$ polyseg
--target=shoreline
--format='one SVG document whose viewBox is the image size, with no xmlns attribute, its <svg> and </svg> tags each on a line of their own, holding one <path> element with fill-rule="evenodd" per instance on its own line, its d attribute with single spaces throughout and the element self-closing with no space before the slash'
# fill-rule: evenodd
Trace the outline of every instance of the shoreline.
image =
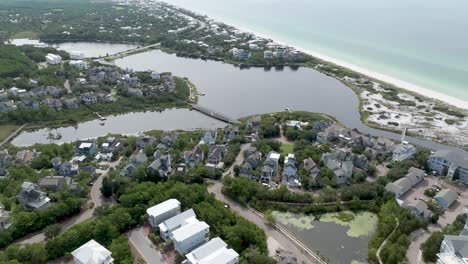
<svg viewBox="0 0 468 264">
<path fill-rule="evenodd" d="M 223 22 L 230 20 L 199 13 L 199 12 L 169 3 L 165 2 L 167 4 L 177 8 L 183 9 L 198 15 L 207 17 L 209 19 L 217 21 L 233 27 L 239 30 L 253 34 L 255 36 L 269 40 L 280 45 L 292 47 L 308 55 L 316 58 L 325 62 L 339 66 L 382 82 L 392 85 L 396 88 L 417 94 L 430 99 L 440 101 L 451 106 L 459 108 L 464 110 L 468 110 L 468 101 L 456 98 L 452 96 L 417 85 L 382 73 L 376 72 L 330 56 L 308 49 L 268 35 L 246 27 L 242 27 L 229 22 Z"/>
</svg>

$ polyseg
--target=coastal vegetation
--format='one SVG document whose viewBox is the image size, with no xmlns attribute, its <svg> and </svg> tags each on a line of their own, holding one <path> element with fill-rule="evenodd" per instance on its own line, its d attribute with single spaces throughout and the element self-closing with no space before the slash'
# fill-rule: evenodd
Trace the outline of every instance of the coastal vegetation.
<svg viewBox="0 0 468 264">
<path fill-rule="evenodd" d="M 196 184 L 190 185 L 179 182 L 169 181 L 156 183 L 149 182 L 135 183 L 125 187 L 125 191 L 117 197 L 120 205 L 104 210 L 98 215 L 96 220 L 79 224 L 60 234 L 50 239 L 45 244 L 34 244 L 26 247 L 10 246 L 0 253 L 0 261 L 12 261 L 16 260 L 22 263 L 44 263 L 48 260 L 53 260 L 65 255 L 91 239 L 95 240 L 111 249 L 114 258 L 120 263 L 132 263 L 131 256 L 120 234 L 141 223 L 145 220 L 145 213 L 147 208 L 170 198 L 175 198 L 181 201 L 183 209 L 193 208 L 200 220 L 205 221 L 210 225 L 210 237 L 219 236 L 228 244 L 241 255 L 239 263 L 254 263 L 252 260 L 262 260 L 256 263 L 272 263 L 266 255 L 267 250 L 265 234 L 258 227 L 235 214 L 206 192 L 206 186 Z"/>
</svg>

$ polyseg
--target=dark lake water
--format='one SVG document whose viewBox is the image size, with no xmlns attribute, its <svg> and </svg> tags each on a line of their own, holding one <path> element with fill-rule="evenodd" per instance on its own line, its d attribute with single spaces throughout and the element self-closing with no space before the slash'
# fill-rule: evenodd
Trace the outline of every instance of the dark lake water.
<svg viewBox="0 0 468 264">
<path fill-rule="evenodd" d="M 176 75 L 189 78 L 197 87 L 199 92 L 207 94 L 199 98 L 199 104 L 235 118 L 249 115 L 282 111 L 286 108 L 329 114 L 335 117 L 342 123 L 350 128 L 356 128 L 363 132 L 376 136 L 381 136 L 396 140 L 400 140 L 400 135 L 368 127 L 361 122 L 358 107 L 358 98 L 353 91 L 337 80 L 309 68 L 256 68 L 244 69 L 220 62 L 179 57 L 174 54 L 168 54 L 158 50 L 132 55 L 115 61 L 116 66 L 137 70 L 154 70 L 160 72 L 169 71 Z M 73 127 L 63 129 L 64 139 L 72 140 L 81 139 L 76 135 L 86 135 L 86 137 L 96 137 L 102 135 L 102 128 L 91 128 L 80 124 L 77 130 Z M 132 134 L 148 130 L 148 122 L 139 123 L 133 120 L 131 114 L 119 116 L 122 120 L 126 120 L 126 134 Z M 28 145 L 45 141 L 42 134 L 25 132 L 14 140 L 15 144 Z M 465 151 L 428 141 L 406 137 L 409 142 L 432 149 L 452 149 L 463 155 L 468 155 Z M 202 128 L 210 123 L 204 115 L 190 116 L 190 121 L 194 127 Z M 168 125 L 158 122 L 150 122 L 152 129 L 166 129 Z M 173 123 L 169 124 L 171 128 L 186 129 L 182 121 L 180 128 Z M 168 115 L 173 110 L 166 110 L 164 115 Z M 147 118 L 152 119 L 152 114 L 147 114 Z M 85 44 L 87 50 L 89 45 Z"/>
</svg>

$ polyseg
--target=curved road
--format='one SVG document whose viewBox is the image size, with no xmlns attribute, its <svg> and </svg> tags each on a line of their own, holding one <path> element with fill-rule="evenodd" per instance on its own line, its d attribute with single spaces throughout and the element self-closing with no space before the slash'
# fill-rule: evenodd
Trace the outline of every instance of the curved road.
<svg viewBox="0 0 468 264">
<path fill-rule="evenodd" d="M 93 185 L 90 192 L 90 200 L 94 205 L 92 209 L 88 209 L 83 211 L 69 219 L 59 224 L 61 225 L 62 231 L 66 230 L 72 227 L 77 224 L 81 223 L 92 218 L 95 209 L 100 206 L 107 204 L 111 206 L 116 203 L 111 199 L 105 198 L 101 193 L 100 189 L 102 185 L 103 179 L 108 173 L 110 168 L 115 168 L 121 160 L 119 159 L 118 161 L 110 163 L 100 163 L 103 165 L 110 165 L 109 169 L 105 170 L 99 170 L 95 171 L 100 175 L 96 180 Z M 14 242 L 14 244 L 30 244 L 42 242 L 46 240 L 43 230 L 29 235 L 19 239 Z"/>
</svg>

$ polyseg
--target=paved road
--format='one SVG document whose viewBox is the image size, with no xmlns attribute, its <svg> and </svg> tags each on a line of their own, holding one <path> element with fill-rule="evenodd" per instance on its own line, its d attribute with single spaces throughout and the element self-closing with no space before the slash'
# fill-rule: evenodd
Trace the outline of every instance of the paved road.
<svg viewBox="0 0 468 264">
<path fill-rule="evenodd" d="M 146 263 L 151 264 L 164 264 L 164 260 L 159 252 L 145 234 L 143 228 L 144 227 L 140 227 L 127 232 L 126 234 L 130 242 L 139 253 L 145 261 Z"/>
<path fill-rule="evenodd" d="M 94 204 L 93 208 L 82 212 L 65 221 L 61 223 L 62 231 L 66 230 L 72 227 L 77 224 L 81 223 L 92 218 L 95 208 L 107 204 L 113 206 L 116 202 L 103 196 L 102 195 L 100 189 L 102 185 L 103 179 L 109 171 L 109 169 L 105 170 L 99 170 L 98 168 L 97 173 L 101 175 L 97 178 L 92 187 L 90 193 L 90 201 Z M 46 239 L 43 231 L 40 231 L 27 236 L 15 241 L 15 244 L 30 244 L 42 242 Z M 111 163 L 102 163 L 114 168 L 117 166 L 120 161 L 120 158 L 118 161 Z"/>
</svg>

